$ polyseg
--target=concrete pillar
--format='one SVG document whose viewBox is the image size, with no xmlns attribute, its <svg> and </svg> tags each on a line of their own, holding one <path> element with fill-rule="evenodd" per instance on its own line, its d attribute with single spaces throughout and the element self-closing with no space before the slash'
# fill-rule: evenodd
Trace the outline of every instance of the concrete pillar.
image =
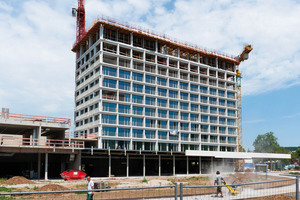
<svg viewBox="0 0 300 200">
<path fill-rule="evenodd" d="M 126 177 L 129 177 L 129 154 L 127 154 L 127 158 L 126 167 Z"/>
<path fill-rule="evenodd" d="M 100 39 L 103 39 L 104 27 L 102 23 L 100 26 L 100 30 L 99 35 Z"/>
<path fill-rule="evenodd" d="M 201 174 L 201 157 L 199 157 L 199 174 Z"/>
<path fill-rule="evenodd" d="M 38 161 L 37 165 L 38 163 L 37 170 L 38 175 L 37 173 L 38 176 L 38 180 L 39 179 L 41 178 L 40 174 L 41 176 L 40 172 L 41 174 L 41 155 L 42 154 L 38 153 L 37 163 Z"/>
<path fill-rule="evenodd" d="M 45 174 L 44 179 L 47 180 L 48 180 L 48 153 L 45 153 Z"/>
<path fill-rule="evenodd" d="M 76 170 L 81 170 L 81 151 L 79 151 L 79 152 L 76 156 L 74 162 L 74 166 L 72 167 Z"/>
<path fill-rule="evenodd" d="M 145 153 L 143 156 L 143 177 L 145 178 L 146 169 L 145 164 Z"/>
<path fill-rule="evenodd" d="M 215 158 L 211 157 L 211 174 L 215 173 L 214 172 L 214 160 L 213 159 Z"/>
<path fill-rule="evenodd" d="M 159 157 L 159 176 L 161 176 L 161 155 L 157 156 Z"/>
<path fill-rule="evenodd" d="M 108 173 L 108 177 L 111 177 L 111 155 L 109 153 L 109 166 Z"/>
<path fill-rule="evenodd" d="M 189 173 L 189 157 L 187 155 L 186 165 L 187 171 L 187 176 Z"/>
<path fill-rule="evenodd" d="M 175 176 L 175 169 L 176 171 L 175 166 L 175 155 L 173 155 L 173 176 Z"/>
</svg>

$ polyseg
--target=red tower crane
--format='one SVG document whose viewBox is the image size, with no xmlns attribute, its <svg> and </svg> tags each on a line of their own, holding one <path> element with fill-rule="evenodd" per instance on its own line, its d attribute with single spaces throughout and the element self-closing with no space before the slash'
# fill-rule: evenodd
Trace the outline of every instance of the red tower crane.
<svg viewBox="0 0 300 200">
<path fill-rule="evenodd" d="M 76 17 L 76 11 L 77 13 L 76 31 L 76 42 L 78 42 L 84 35 L 86 33 L 85 28 L 85 10 L 84 6 L 85 4 L 85 0 L 78 0 L 78 8 L 72 8 L 72 16 L 75 17 Z"/>
</svg>

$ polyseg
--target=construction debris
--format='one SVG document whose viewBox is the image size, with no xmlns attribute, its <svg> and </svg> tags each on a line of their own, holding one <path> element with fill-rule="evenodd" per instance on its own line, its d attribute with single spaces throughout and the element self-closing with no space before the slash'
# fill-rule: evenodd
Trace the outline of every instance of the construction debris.
<svg viewBox="0 0 300 200">
<path fill-rule="evenodd" d="M 47 184 L 49 185 L 45 185 L 37 189 L 36 191 L 60 191 L 69 190 L 69 189 L 63 186 L 55 184 Z"/>
<path fill-rule="evenodd" d="M 25 184 L 34 184 L 36 183 L 32 181 L 27 179 L 24 177 L 19 176 L 15 176 L 1 183 L 3 185 L 10 185 Z"/>
</svg>

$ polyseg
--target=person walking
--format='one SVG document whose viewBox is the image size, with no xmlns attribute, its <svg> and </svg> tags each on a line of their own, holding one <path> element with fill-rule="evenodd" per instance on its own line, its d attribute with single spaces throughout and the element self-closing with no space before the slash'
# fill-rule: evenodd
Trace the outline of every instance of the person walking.
<svg viewBox="0 0 300 200">
<path fill-rule="evenodd" d="M 216 172 L 216 177 L 214 183 L 214 185 L 218 185 L 217 188 L 217 192 L 215 197 L 218 197 L 219 192 L 221 195 L 220 197 L 223 197 L 222 191 L 222 187 L 219 185 L 222 185 L 223 178 L 219 171 Z"/>
<path fill-rule="evenodd" d="M 88 185 L 88 189 L 87 198 L 85 199 L 89 200 L 93 200 L 94 192 L 90 190 L 94 190 L 94 184 L 90 177 L 90 176 L 87 177 Z"/>
</svg>

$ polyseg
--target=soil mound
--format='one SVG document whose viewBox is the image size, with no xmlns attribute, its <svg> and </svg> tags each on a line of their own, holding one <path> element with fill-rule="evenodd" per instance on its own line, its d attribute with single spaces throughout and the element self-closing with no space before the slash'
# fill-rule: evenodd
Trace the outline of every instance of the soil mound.
<svg viewBox="0 0 300 200">
<path fill-rule="evenodd" d="M 55 184 L 47 184 L 49 185 L 45 185 L 37 189 L 36 191 L 60 191 L 69 190 L 69 189 L 63 186 Z"/>
<path fill-rule="evenodd" d="M 34 184 L 36 183 L 32 181 L 27 179 L 24 177 L 19 176 L 15 176 L 1 183 L 3 185 L 9 185 L 24 184 Z"/>
</svg>

